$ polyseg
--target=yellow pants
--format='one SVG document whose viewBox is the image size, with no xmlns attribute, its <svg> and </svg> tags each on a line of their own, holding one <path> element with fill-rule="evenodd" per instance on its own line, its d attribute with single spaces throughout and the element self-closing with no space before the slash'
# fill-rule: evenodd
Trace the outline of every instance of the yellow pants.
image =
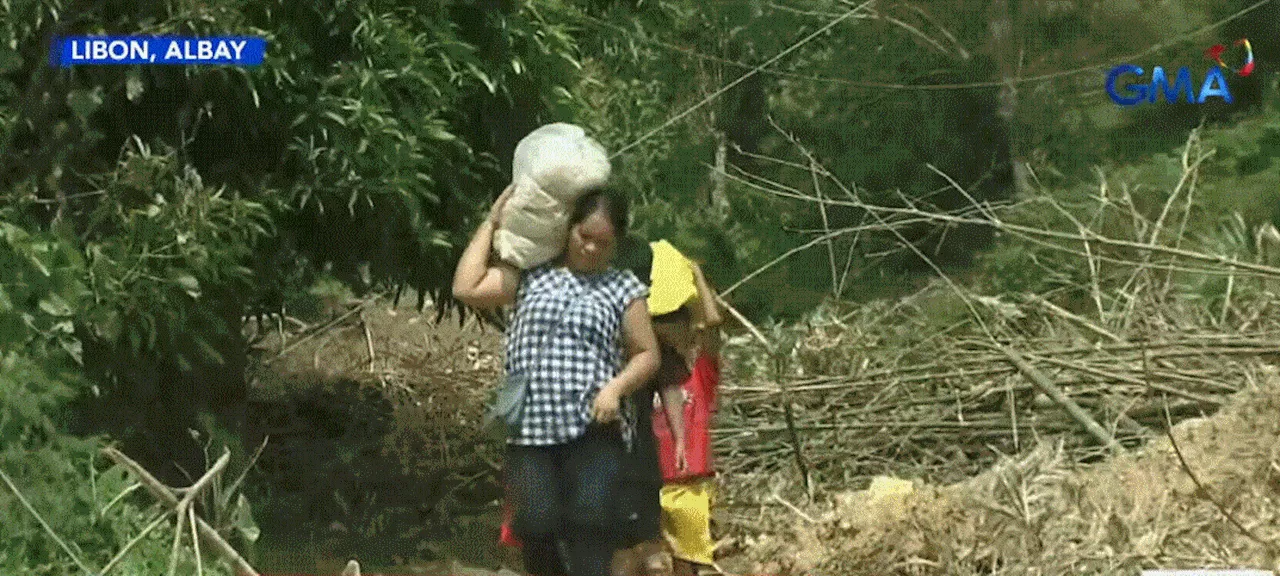
<svg viewBox="0 0 1280 576">
<path fill-rule="evenodd" d="M 713 553 L 715 544 L 710 535 L 710 511 L 715 499 L 715 490 L 714 479 L 709 478 L 686 483 L 674 483 L 664 485 L 661 490 L 661 505 L 662 509 L 661 524 L 664 538 L 672 548 L 674 557 L 691 562 L 708 566 L 713 565 Z"/>
</svg>

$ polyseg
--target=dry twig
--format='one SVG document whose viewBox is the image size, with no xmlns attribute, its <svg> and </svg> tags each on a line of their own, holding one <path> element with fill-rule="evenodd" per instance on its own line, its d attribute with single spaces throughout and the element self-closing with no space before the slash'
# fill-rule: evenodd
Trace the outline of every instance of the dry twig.
<svg viewBox="0 0 1280 576">
<path fill-rule="evenodd" d="M 153 476 L 139 464 L 114 448 L 108 447 L 102 450 L 103 454 L 133 473 L 150 493 L 165 506 L 175 510 L 179 507 L 179 500 L 170 489 Z M 218 534 L 216 530 L 198 517 L 195 520 L 199 535 L 218 555 L 229 562 L 238 576 L 259 576 L 258 572 Z"/>
<path fill-rule="evenodd" d="M 59 537 L 19 490 L 16 485 L 8 475 L 2 470 L 0 470 L 0 477 L 23 505 L 34 517 L 49 536 L 59 545 L 81 570 L 90 575 L 94 574 L 71 548 L 67 544 L 63 539 Z"/>
</svg>

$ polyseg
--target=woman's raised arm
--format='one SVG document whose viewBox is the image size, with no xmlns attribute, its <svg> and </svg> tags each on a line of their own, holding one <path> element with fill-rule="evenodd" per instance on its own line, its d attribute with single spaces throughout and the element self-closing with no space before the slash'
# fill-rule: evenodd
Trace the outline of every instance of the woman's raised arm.
<svg viewBox="0 0 1280 576">
<path fill-rule="evenodd" d="M 723 321 L 716 299 L 716 294 L 705 277 L 700 267 L 695 263 L 689 262 L 694 275 L 697 294 L 697 301 L 699 305 L 694 307 L 694 315 L 697 343 L 701 353 L 718 354 L 721 342 L 719 328 Z"/>
<path fill-rule="evenodd" d="M 495 202 L 488 217 L 481 223 L 459 261 L 453 281 L 452 294 L 458 300 L 471 307 L 487 310 L 514 303 L 521 271 L 505 262 L 490 262 L 493 238 L 506 203 L 514 188 L 508 187 Z"/>
</svg>

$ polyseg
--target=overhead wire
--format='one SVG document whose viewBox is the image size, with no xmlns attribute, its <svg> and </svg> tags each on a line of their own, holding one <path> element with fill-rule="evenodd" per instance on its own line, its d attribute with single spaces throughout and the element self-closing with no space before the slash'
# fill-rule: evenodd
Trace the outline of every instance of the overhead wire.
<svg viewBox="0 0 1280 576">
<path fill-rule="evenodd" d="M 875 0 L 867 0 L 824 25 L 817 30 L 794 43 L 768 60 L 708 95 L 703 99 L 670 118 L 660 125 L 613 153 L 609 159 L 617 157 L 710 102 L 729 90 L 816 38 L 820 35 L 830 30 L 840 23 L 864 10 L 869 5 Z"/>
</svg>

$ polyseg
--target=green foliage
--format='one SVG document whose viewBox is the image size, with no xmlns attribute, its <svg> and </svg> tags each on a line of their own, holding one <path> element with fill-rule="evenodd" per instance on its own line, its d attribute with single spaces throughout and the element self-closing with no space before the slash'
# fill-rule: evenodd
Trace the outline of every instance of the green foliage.
<svg viewBox="0 0 1280 576">
<path fill-rule="evenodd" d="M 366 289 L 372 283 L 408 284 L 443 303 L 448 273 L 477 211 L 506 183 L 505 167 L 516 139 L 543 121 L 568 119 L 576 105 L 567 97 L 579 64 L 572 38 L 529 5 L 498 9 L 441 1 L 410 6 L 370 0 L 308 4 L 230 0 L 176 5 L 128 2 L 66 6 L 37 0 L 17 0 L 0 7 L 5 19 L 0 93 L 9 86 L 28 95 L 29 106 L 22 109 L 0 106 L 0 186 L 30 181 L 40 199 L 85 191 L 85 175 L 111 172 L 121 149 L 134 139 L 175 149 L 181 163 L 194 168 L 205 181 L 263 204 L 279 227 L 251 265 L 257 278 L 245 297 L 278 308 L 285 292 L 304 289 L 312 272 L 329 265 L 341 279 Z M 151 34 L 253 34 L 266 37 L 270 45 L 264 65 L 255 69 L 207 67 L 86 68 L 73 75 L 47 72 L 45 38 L 55 27 L 61 34 L 135 30 Z M 37 106 L 30 98 L 43 91 L 51 96 Z"/>
<path fill-rule="evenodd" d="M 363 291 L 375 283 L 412 284 L 421 294 L 441 296 L 477 209 L 502 188 L 511 147 L 550 110 L 558 121 L 573 114 L 568 92 L 579 64 L 570 35 L 526 5 L 490 10 L 478 5 L 443 1 L 412 5 L 374 0 L 321 3 L 218 1 L 199 3 L 65 3 L 58 0 L 16 0 L 0 4 L 0 342 L 5 371 L 0 374 L 0 459 L 39 454 L 27 467 L 7 466 L 35 506 L 95 566 L 135 533 L 143 516 L 128 497 L 102 515 L 101 492 L 83 496 L 75 491 L 104 470 L 84 467 L 96 445 L 66 433 L 103 423 L 119 440 L 136 440 L 145 429 L 168 471 L 181 454 L 186 429 L 222 430 L 216 421 L 198 425 L 194 417 L 215 401 L 236 402 L 246 348 L 239 323 L 244 312 L 296 300 L 317 275 L 333 276 Z M 250 70 L 227 67 L 90 67 L 68 72 L 47 66 L 48 38 L 62 34 L 123 33 L 150 34 L 249 34 L 266 36 L 270 46 L 264 66 Z M 67 573 L 75 570 L 26 512 L 5 496 L 0 571 Z M 119 569 L 125 573 L 160 573 L 167 558 L 158 531 Z M 207 508 L 250 541 L 254 527 L 245 502 L 218 497 Z"/>
<path fill-rule="evenodd" d="M 80 357 L 80 346 L 74 335 L 73 314 L 87 293 L 81 279 L 83 263 L 69 243 L 51 234 L 32 234 L 0 219 L 0 265 L 7 273 L 0 286 L 0 368 L 0 438 L 5 439 L 5 447 L 14 449 L 35 445 L 57 434 L 59 429 L 58 412 L 77 392 L 78 379 L 72 369 Z M 0 217 L 11 215 L 9 210 L 0 210 Z"/>
<path fill-rule="evenodd" d="M 174 154 L 156 155 L 141 144 L 137 149 L 127 151 L 119 169 L 99 179 L 103 200 L 96 204 L 85 225 L 88 286 L 93 298 L 82 310 L 86 330 L 93 338 L 118 345 L 118 350 L 138 359 L 155 354 L 188 366 L 197 358 L 208 363 L 221 364 L 220 352 L 205 339 L 205 334 L 224 334 L 239 327 L 227 326 L 207 300 L 252 287 L 252 271 L 245 266 L 259 239 L 269 233 L 270 223 L 264 207 L 223 190 L 206 187 L 195 170 L 181 167 Z"/>
<path fill-rule="evenodd" d="M 82 280 L 83 261 L 73 244 L 53 234 L 33 234 L 5 220 L 10 211 L 0 209 L 0 269 L 6 272 L 5 278 L 0 278 L 0 350 L 18 350 L 28 347 L 36 354 L 47 354 L 60 349 L 78 358 L 80 352 L 73 331 L 72 318 L 86 290 Z"/>
<path fill-rule="evenodd" d="M 606 2 L 575 10 L 556 5 L 566 18 L 581 24 L 580 42 L 589 57 L 575 94 L 587 104 L 579 118 L 614 149 L 650 136 L 619 158 L 618 181 L 645 204 L 644 216 L 683 224 L 649 226 L 668 235 L 681 226 L 691 247 L 702 243 L 691 236 L 751 239 L 763 248 L 738 250 L 732 263 L 714 262 L 745 274 L 808 239 L 795 230 L 816 230 L 822 222 L 813 207 L 766 197 L 732 176 L 770 181 L 808 194 L 814 190 L 806 159 L 769 121 L 798 138 L 824 165 L 867 200 L 894 206 L 909 201 L 948 210 L 968 202 L 928 167 L 930 163 L 951 176 L 979 200 L 1007 199 L 1013 186 L 1008 163 L 1011 153 L 1032 164 L 1038 184 L 1068 189 L 1093 179 L 1094 166 L 1133 163 L 1178 147 L 1201 119 L 1232 120 L 1259 96 L 1242 92 L 1242 106 L 1231 110 L 1169 105 L 1120 110 L 1106 97 L 1097 71 L 1139 53 L 1137 64 L 1183 63 L 1201 71 L 1205 41 L 1225 41 L 1202 28 L 1247 6 L 1248 2 L 1213 3 L 1188 0 L 1151 6 L 1141 3 L 1012 2 L 1009 15 L 994 14 L 991 3 L 979 6 L 943 0 L 915 4 L 875 5 L 865 17 L 850 19 L 657 134 L 649 131 L 849 9 L 849 4 L 819 0 L 788 4 L 745 2 L 702 4 L 670 0 L 655 2 Z M 777 293 L 777 281 L 802 291 L 829 292 L 830 274 L 820 245 L 760 276 L 738 294 L 747 301 Z M 908 237 L 944 265 L 962 266 L 988 245 L 982 230 L 943 230 L 921 226 Z M 928 270 L 909 257 L 861 258 L 897 247 L 897 238 L 868 233 L 853 258 L 856 284 L 877 284 L 882 271 L 893 277 Z M 707 216 L 716 142 L 725 133 L 730 143 L 728 194 L 734 213 L 727 223 Z M 1013 121 L 1005 127 L 998 113 L 1001 74 L 1017 74 Z M 1262 170 L 1270 161 L 1269 147 L 1260 146 L 1239 164 L 1242 173 Z M 1015 35 L 1008 47 L 994 45 L 991 30 L 1005 19 Z M 1025 280 L 1067 282 L 1062 275 L 1043 276 L 1040 270 L 1055 263 L 1041 259 Z M 864 214 L 850 211 L 829 214 L 834 227 L 857 224 Z M 1273 50 L 1254 22 L 1255 51 Z M 760 156 L 799 164 L 798 170 Z"/>
<path fill-rule="evenodd" d="M 337 276 L 356 285 L 380 281 L 411 284 L 421 292 L 439 297 L 475 211 L 503 186 L 506 150 L 500 159 L 484 116 L 521 103 L 536 109 L 557 106 L 576 63 L 569 36 L 531 11 L 489 12 L 441 1 L 409 8 L 380 2 L 349 2 L 330 8 L 281 4 L 281 10 L 251 10 L 257 27 L 274 43 L 268 62 L 254 74 L 253 83 L 261 92 L 261 106 L 288 121 L 280 171 L 264 173 L 265 187 L 283 190 L 276 207 L 283 234 L 267 253 L 279 252 L 287 263 L 289 251 L 301 251 L 303 266 L 332 265 Z M 338 56 L 317 51 L 317 44 L 335 42 L 334 38 L 350 38 L 329 48 Z M 259 270 L 270 283 L 277 260 Z M 307 279 L 284 290 L 305 288 Z M 316 39 L 317 27 L 331 36 Z"/>
<path fill-rule="evenodd" d="M 156 517 L 157 512 L 136 491 L 133 480 L 120 466 L 104 466 L 101 458 L 93 458 L 99 444 L 95 441 L 60 436 L 22 451 L 10 449 L 0 451 L 0 468 L 12 477 L 19 490 L 40 516 L 90 569 L 100 569 L 118 554 L 123 544 L 133 539 Z M 5 520 L 0 526 L 0 570 L 7 574 L 58 575 L 81 573 L 75 563 L 42 527 L 38 521 L 6 486 L 0 493 L 0 514 Z M 112 574 L 162 574 L 166 572 L 172 542 L 173 524 L 168 522 L 142 539 L 113 569 Z M 205 574 L 227 575 L 232 572 L 221 562 L 209 557 L 206 551 L 204 559 Z M 194 573 L 194 556 L 190 547 L 181 549 L 179 567 L 186 573 Z"/>
<path fill-rule="evenodd" d="M 0 572 L 11 574 L 71 574 L 79 569 L 12 491 L 16 487 L 45 522 L 62 537 L 82 561 L 100 568 L 148 523 L 149 513 L 136 497 L 120 497 L 132 482 L 122 468 L 95 461 L 99 441 L 66 435 L 67 404 L 90 387 L 77 371 L 82 351 L 73 326 L 74 315 L 91 297 L 85 282 L 86 264 L 75 248 L 74 239 L 47 233 L 32 234 L 12 224 L 12 209 L 0 209 L 0 264 L 7 274 L 0 283 L 0 378 L 0 467 L 16 485 L 0 490 Z M 161 573 L 167 565 L 169 544 L 159 531 L 143 541 L 118 566 L 121 574 Z"/>
</svg>

